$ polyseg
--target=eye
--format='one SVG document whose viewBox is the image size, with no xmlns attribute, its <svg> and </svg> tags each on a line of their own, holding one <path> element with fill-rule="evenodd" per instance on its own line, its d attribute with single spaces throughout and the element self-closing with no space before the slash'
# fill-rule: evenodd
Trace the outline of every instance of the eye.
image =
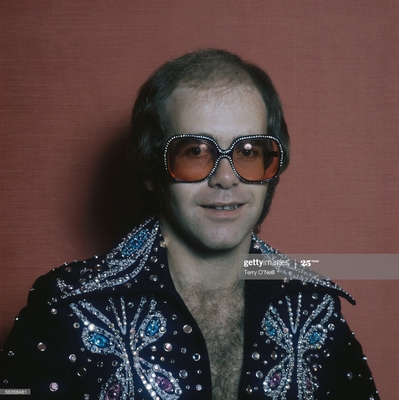
<svg viewBox="0 0 399 400">
<path fill-rule="evenodd" d="M 245 142 L 237 144 L 235 151 L 236 155 L 241 158 L 249 158 L 258 157 L 260 153 L 259 150 L 258 146 L 248 142 Z"/>
<path fill-rule="evenodd" d="M 200 155 L 203 150 L 201 147 L 202 146 L 196 146 L 198 147 L 193 147 L 188 149 L 187 152 L 189 154 L 196 156 Z"/>
<path fill-rule="evenodd" d="M 195 144 L 197 145 L 187 146 L 184 150 L 183 155 L 188 156 L 193 156 L 195 157 L 208 155 L 210 151 L 209 148 L 210 147 L 206 144 Z"/>
<path fill-rule="evenodd" d="M 249 143 L 245 143 L 241 151 L 244 156 L 250 156 L 252 152 L 253 148 L 251 144 Z"/>
</svg>

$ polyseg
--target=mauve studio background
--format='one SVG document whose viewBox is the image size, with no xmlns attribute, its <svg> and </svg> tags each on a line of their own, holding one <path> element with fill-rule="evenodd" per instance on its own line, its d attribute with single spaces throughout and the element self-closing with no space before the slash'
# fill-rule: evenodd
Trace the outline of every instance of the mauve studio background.
<svg viewBox="0 0 399 400">
<path fill-rule="evenodd" d="M 0 0 L 0 136 L 0 190 L 0 348 L 4 342 L 20 309 L 25 305 L 29 289 L 36 278 L 65 262 L 105 253 L 131 228 L 135 213 L 135 190 L 127 166 L 125 153 L 131 108 L 138 88 L 153 70 L 166 60 L 199 47 L 221 47 L 235 52 L 267 69 L 281 95 L 292 140 L 292 160 L 278 187 L 271 212 L 262 227 L 261 238 L 286 253 L 399 253 L 398 204 L 398 52 L 399 10 L 397 1 L 343 0 L 286 0 L 160 1 Z M 343 313 L 363 347 L 383 399 L 398 399 L 399 344 L 397 338 L 399 327 L 399 282 L 386 280 L 364 281 L 339 281 L 358 301 L 356 308 L 343 301 Z"/>
</svg>

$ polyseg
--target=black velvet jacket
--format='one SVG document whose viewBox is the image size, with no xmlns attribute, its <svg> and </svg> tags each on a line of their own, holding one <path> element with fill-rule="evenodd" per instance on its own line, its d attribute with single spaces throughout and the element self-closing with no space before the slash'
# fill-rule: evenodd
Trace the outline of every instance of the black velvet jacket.
<svg viewBox="0 0 399 400">
<path fill-rule="evenodd" d="M 151 219 L 138 227 L 118 246 L 106 256 L 64 265 L 39 278 L 31 289 L 27 306 L 21 312 L 13 330 L 1 354 L 0 388 L 9 389 L 22 388 L 31 389 L 30 399 L 102 399 L 106 400 L 135 399 L 189 400 L 212 399 L 210 369 L 206 346 L 199 327 L 175 289 L 169 273 L 165 248 L 157 220 Z M 350 295 L 328 280 L 320 279 L 309 270 L 296 265 L 292 268 L 280 267 L 276 280 L 245 281 L 245 294 L 244 359 L 238 399 L 309 399 L 364 400 L 379 399 L 372 377 L 361 348 L 340 312 L 339 295 L 354 303 Z M 254 235 L 251 250 L 266 257 L 276 252 Z"/>
</svg>

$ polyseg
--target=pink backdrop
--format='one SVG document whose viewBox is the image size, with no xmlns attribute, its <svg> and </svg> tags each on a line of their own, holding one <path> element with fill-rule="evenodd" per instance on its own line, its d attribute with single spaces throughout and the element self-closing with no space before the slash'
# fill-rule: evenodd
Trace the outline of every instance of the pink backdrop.
<svg viewBox="0 0 399 400">
<path fill-rule="evenodd" d="M 398 3 L 390 0 L 305 0 L 300 2 L 293 0 L 154 1 L 0 0 L 1 107 L 0 212 L 1 279 L 0 290 L 0 346 L 4 343 L 14 317 L 25 303 L 28 291 L 35 278 L 66 261 L 85 258 L 107 251 L 130 227 L 135 204 L 129 173 L 125 171 L 124 151 L 130 111 L 137 89 L 151 71 L 167 59 L 199 47 L 221 47 L 234 51 L 264 67 L 271 75 L 282 97 L 292 139 L 292 163 L 279 185 L 269 218 L 264 223 L 261 235 L 271 245 L 289 253 L 398 253 L 398 74 Z M 394 399 L 398 394 L 399 347 L 397 336 L 399 328 L 399 282 L 379 280 L 339 282 L 359 301 L 356 307 L 344 304 L 345 316 L 363 346 L 383 398 Z"/>
</svg>

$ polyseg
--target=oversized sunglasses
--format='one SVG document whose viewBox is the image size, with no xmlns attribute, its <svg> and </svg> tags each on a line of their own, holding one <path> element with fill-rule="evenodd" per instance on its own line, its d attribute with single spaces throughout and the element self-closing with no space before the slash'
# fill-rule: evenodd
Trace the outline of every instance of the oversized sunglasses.
<svg viewBox="0 0 399 400">
<path fill-rule="evenodd" d="M 260 184 L 271 180 L 278 176 L 283 160 L 283 150 L 280 141 L 273 136 L 261 135 L 244 136 L 236 138 L 227 150 L 223 150 L 213 138 L 202 135 L 187 134 L 185 135 L 176 135 L 169 138 L 164 149 L 164 161 L 167 172 L 176 182 L 200 182 L 210 178 L 216 170 L 221 159 L 225 158 L 229 160 L 232 170 L 242 182 Z"/>
</svg>

